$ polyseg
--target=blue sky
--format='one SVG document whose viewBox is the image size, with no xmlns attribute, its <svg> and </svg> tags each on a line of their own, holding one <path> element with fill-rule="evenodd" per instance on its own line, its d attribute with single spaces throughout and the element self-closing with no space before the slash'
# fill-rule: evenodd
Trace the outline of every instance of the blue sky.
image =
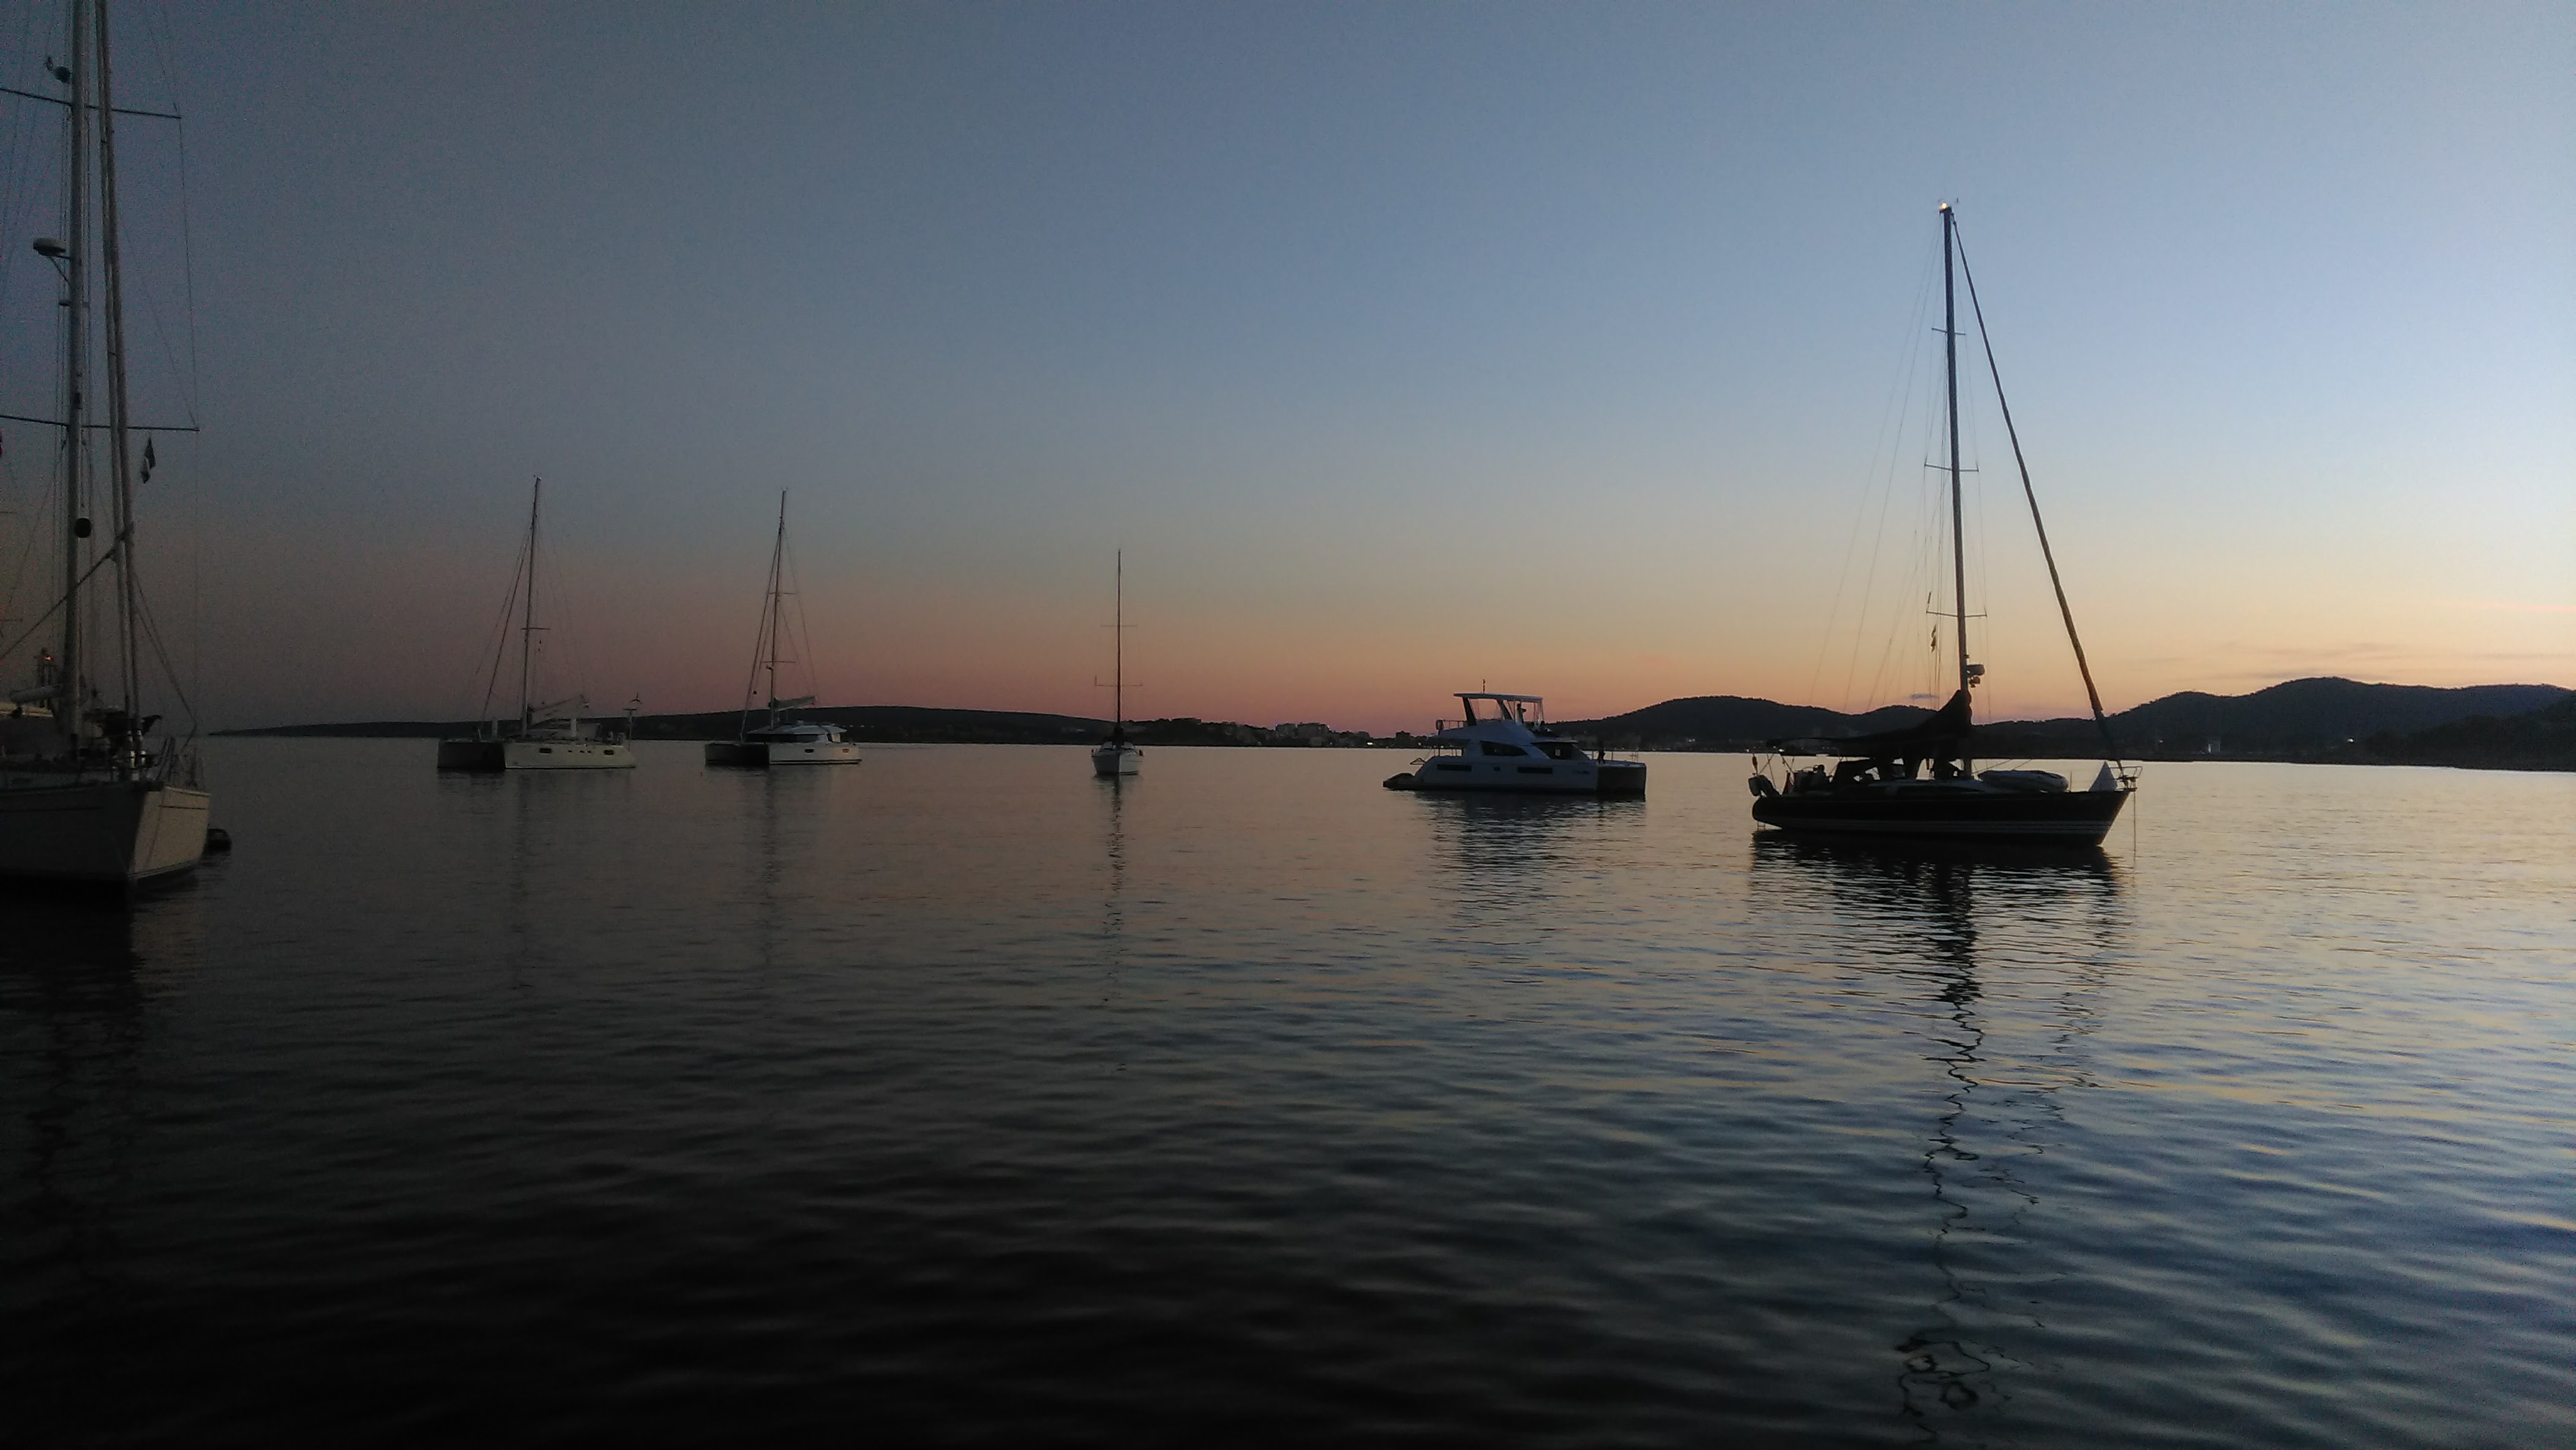
<svg viewBox="0 0 2576 1450">
<path fill-rule="evenodd" d="M 548 477 L 564 673 L 597 698 L 718 709 L 738 699 L 777 489 L 788 488 L 823 694 L 830 701 L 1095 711 L 1111 550 L 1126 547 L 1141 712 L 1417 728 L 1454 688 L 1527 688 L 1570 717 L 1710 692 L 1868 706 L 1895 682 L 1828 662 L 1915 622 L 1855 620 L 1854 562 L 1920 542 L 1871 532 L 1873 489 L 1917 499 L 1922 444 L 1881 438 L 1923 333 L 1938 200 L 1955 199 L 2049 518 L 2110 704 L 2320 673 L 2430 683 L 2576 679 L 2576 61 L 2576 13 L 2562 7 L 2182 6 L 158 6 L 119 7 L 128 101 L 185 110 L 198 417 L 152 500 L 215 723 L 459 714 L 506 578 L 529 477 Z M 1980 427 L 1974 645 L 1992 666 L 1988 713 L 2057 713 L 2079 704 L 1994 424 Z M 185 337 L 174 147 L 134 133 L 133 230 L 173 336 Z M 42 263 L 9 243 L 3 411 L 38 412 L 48 386 Z M 0 82 L 37 90 L 53 7 L 10 12 Z M 181 346 L 140 385 L 155 405 L 190 405 Z M 50 163 L 51 133 L 22 116 L 11 178 Z M 17 231 L 55 225 L 41 187 L 10 185 Z M 42 479 L 15 432 L 4 486 L 23 504 Z"/>
</svg>

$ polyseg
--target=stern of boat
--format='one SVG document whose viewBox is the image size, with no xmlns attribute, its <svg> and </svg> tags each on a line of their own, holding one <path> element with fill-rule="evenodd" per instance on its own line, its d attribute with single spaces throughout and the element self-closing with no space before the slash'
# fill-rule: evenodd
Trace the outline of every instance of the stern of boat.
<svg viewBox="0 0 2576 1450">
<path fill-rule="evenodd" d="M 437 769 L 444 771 L 498 771 L 505 768 L 501 742 L 494 740 L 466 739 L 447 739 L 439 741 L 437 751 Z"/>
<path fill-rule="evenodd" d="M 1605 796 L 1643 797 L 1646 793 L 1647 767 L 1643 761 L 1614 760 L 1603 758 L 1595 761 L 1597 794 Z"/>
</svg>

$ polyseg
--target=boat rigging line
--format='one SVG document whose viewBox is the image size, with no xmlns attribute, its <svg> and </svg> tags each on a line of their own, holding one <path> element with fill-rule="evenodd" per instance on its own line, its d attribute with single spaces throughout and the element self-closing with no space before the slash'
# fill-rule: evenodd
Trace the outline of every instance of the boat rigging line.
<svg viewBox="0 0 2576 1450">
<path fill-rule="evenodd" d="M 2104 711 L 2053 555 L 2022 450 L 2000 380 L 1999 371 L 1962 243 L 1958 252 L 1961 272 L 1968 284 L 1974 318 L 1977 322 L 2001 412 L 2052 586 L 2088 696 L 2094 720 L 2113 759 L 2122 759 Z M 1955 215 L 1950 228 L 1955 233 Z"/>
</svg>

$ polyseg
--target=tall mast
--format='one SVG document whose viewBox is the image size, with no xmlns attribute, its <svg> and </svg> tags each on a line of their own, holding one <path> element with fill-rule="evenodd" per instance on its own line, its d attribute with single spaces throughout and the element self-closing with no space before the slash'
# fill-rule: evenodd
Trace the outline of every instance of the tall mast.
<svg viewBox="0 0 2576 1450">
<path fill-rule="evenodd" d="M 134 559 L 136 533 L 130 453 L 127 375 L 121 291 L 121 262 L 116 179 L 108 0 L 95 0 L 99 178 L 112 472 L 111 486 L 114 533 L 109 552 L 116 563 L 119 587 L 118 656 L 122 707 L 129 732 L 139 724 L 140 680 L 138 644 L 139 586 Z"/>
<path fill-rule="evenodd" d="M 1113 658 L 1113 709 L 1114 713 L 1113 742 L 1123 746 L 1125 740 L 1123 726 L 1123 547 L 1116 552 L 1114 583 L 1113 630 L 1114 647 Z"/>
<path fill-rule="evenodd" d="M 770 574 L 767 668 L 769 682 L 767 691 L 769 721 L 774 727 L 779 721 L 777 670 L 779 651 L 779 627 L 782 607 L 784 528 L 788 493 L 782 489 L 779 517 Z"/>
<path fill-rule="evenodd" d="M 1954 624 L 1958 670 L 1958 688 L 1963 694 L 1971 687 L 1965 625 L 1963 517 L 1961 495 L 1961 460 L 1956 349 L 1955 288 L 1953 267 L 1955 212 L 1946 202 L 1940 208 L 1943 221 L 1944 259 L 1945 337 L 1949 449 L 1950 495 L 1954 565 Z"/>
<path fill-rule="evenodd" d="M 66 365 L 63 642 L 56 677 L 57 722 L 77 754 L 84 704 L 80 587 L 84 534 L 84 400 L 88 294 L 85 262 L 88 138 L 87 7 L 83 0 L 73 0 L 68 44 L 70 100 L 69 161 L 66 172 L 66 272 L 69 291 L 65 337 Z"/>
<path fill-rule="evenodd" d="M 530 695 L 534 605 L 537 583 L 538 526 L 542 479 L 533 482 L 530 520 L 526 558 L 526 592 L 523 601 L 522 652 L 522 675 L 520 691 L 521 734 L 527 734 L 533 727 Z"/>
</svg>

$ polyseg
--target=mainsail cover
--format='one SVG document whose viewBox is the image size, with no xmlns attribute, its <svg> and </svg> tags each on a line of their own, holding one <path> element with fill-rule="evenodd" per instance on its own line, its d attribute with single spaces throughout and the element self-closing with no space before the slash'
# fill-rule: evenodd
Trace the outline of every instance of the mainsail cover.
<svg viewBox="0 0 2576 1450">
<path fill-rule="evenodd" d="M 1808 742 L 1821 746 L 1826 753 L 1848 757 L 1938 759 L 1965 755 L 1973 734 L 1969 692 L 1962 688 L 1940 709 L 1916 724 L 1896 730 L 1846 738 L 1811 737 Z M 1774 746 L 1788 742 L 1775 740 Z"/>
</svg>

